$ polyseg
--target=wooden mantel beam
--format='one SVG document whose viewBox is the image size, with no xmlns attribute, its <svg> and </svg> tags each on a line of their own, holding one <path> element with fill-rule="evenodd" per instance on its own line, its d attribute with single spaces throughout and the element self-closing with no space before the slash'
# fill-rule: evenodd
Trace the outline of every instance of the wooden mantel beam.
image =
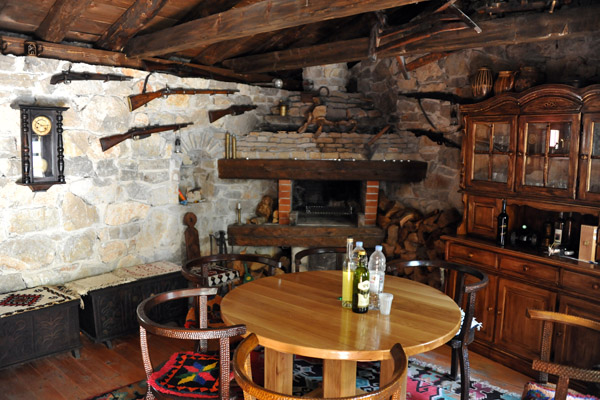
<svg viewBox="0 0 600 400">
<path fill-rule="evenodd" d="M 59 42 L 63 40 L 71 27 L 92 2 L 92 0 L 57 0 L 52 6 L 44 19 L 36 31 L 36 36 L 48 42 Z"/>
<path fill-rule="evenodd" d="M 434 52 L 445 52 L 480 47 L 511 45 L 585 36 L 598 33 L 597 17 L 600 13 L 600 5 L 585 7 L 579 7 L 552 13 L 531 13 L 518 16 L 477 22 L 483 31 L 479 34 L 471 29 L 445 33 L 410 44 L 404 47 L 378 53 L 379 58 L 390 57 L 398 55 L 413 55 Z M 226 60 L 222 63 L 238 73 L 290 70 L 313 66 L 344 62 L 360 61 L 368 58 L 369 38 L 359 38 L 351 40 L 329 43 L 308 47 L 292 49 Z"/>
<path fill-rule="evenodd" d="M 132 39 L 126 46 L 125 51 L 129 57 L 144 57 L 162 55 L 219 42 L 312 23 L 416 3 L 423 0 L 264 0 L 259 2 L 230 10 Z"/>
<path fill-rule="evenodd" d="M 97 47 L 115 51 L 121 51 L 129 39 L 142 30 L 149 21 L 154 18 L 167 2 L 167 0 L 136 0 L 136 2 L 111 26 L 103 33 L 99 40 L 95 43 Z"/>
</svg>

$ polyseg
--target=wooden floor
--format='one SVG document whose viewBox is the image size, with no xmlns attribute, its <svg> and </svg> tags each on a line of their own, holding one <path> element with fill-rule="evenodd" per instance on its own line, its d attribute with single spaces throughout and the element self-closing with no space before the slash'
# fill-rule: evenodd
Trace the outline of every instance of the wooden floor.
<svg viewBox="0 0 600 400">
<path fill-rule="evenodd" d="M 82 400 L 140 380 L 145 377 L 140 352 L 138 334 L 114 340 L 112 350 L 102 344 L 93 343 L 82 334 L 81 338 L 83 345 L 80 358 L 76 359 L 68 352 L 0 370 L 0 399 L 9 400 Z M 488 381 L 493 385 L 517 393 L 521 393 L 524 383 L 532 379 L 478 355 L 470 353 L 471 369 L 474 378 Z M 157 362 L 166 358 L 173 352 L 182 348 L 185 344 L 169 339 L 150 337 L 152 349 L 159 349 L 155 354 Z M 443 346 L 433 351 L 420 355 L 418 359 L 450 369 L 450 347 Z"/>
</svg>

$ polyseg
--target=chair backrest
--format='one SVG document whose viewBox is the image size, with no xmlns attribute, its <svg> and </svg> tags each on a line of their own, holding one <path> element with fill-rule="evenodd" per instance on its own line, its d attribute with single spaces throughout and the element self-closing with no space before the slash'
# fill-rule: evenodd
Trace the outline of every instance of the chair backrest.
<svg viewBox="0 0 600 400">
<path fill-rule="evenodd" d="M 250 358 L 250 354 L 256 347 L 259 344 L 258 339 L 254 334 L 249 334 L 238 346 L 235 351 L 233 359 L 233 369 L 236 381 L 243 391 L 245 400 L 250 400 L 254 399 L 263 400 L 316 400 L 321 398 L 308 395 L 301 397 L 279 393 L 265 388 L 255 383 L 252 378 L 252 374 Z M 401 387 L 403 380 L 401 379 L 407 368 L 407 358 L 405 352 L 400 344 L 396 344 L 390 351 L 392 359 L 394 360 L 394 371 L 390 381 L 378 390 L 371 392 L 343 398 L 345 400 L 389 400 L 390 396 L 394 400 L 398 400 L 400 396 Z"/>
<path fill-rule="evenodd" d="M 189 261 L 183 266 L 182 271 L 183 276 L 189 281 L 194 283 L 200 287 L 208 287 L 208 280 L 210 267 L 215 264 L 224 264 L 235 261 L 258 263 L 264 264 L 268 266 L 267 275 L 273 275 L 277 272 L 283 272 L 279 266 L 279 262 L 272 258 L 251 254 L 215 254 L 196 258 Z"/>
<path fill-rule="evenodd" d="M 321 247 L 319 248 L 311 248 L 300 251 L 294 256 L 294 261 L 293 265 L 295 265 L 295 270 L 291 272 L 299 272 L 302 261 L 303 258 L 314 255 L 331 254 L 345 254 L 347 248 L 343 247 Z"/>
<path fill-rule="evenodd" d="M 591 320 L 584 318 L 566 314 L 547 311 L 535 310 L 527 310 L 528 317 L 534 319 L 543 321 L 541 351 L 539 360 L 534 360 L 532 364 L 533 369 L 540 372 L 539 380 L 543 383 L 548 382 L 548 374 L 554 375 L 558 376 L 555 395 L 555 400 L 565 400 L 567 395 L 570 378 L 588 382 L 600 383 L 600 370 L 592 369 L 577 368 L 572 366 L 554 363 L 550 362 L 551 348 L 554 328 L 555 324 L 559 324 L 576 327 L 581 327 L 594 330 L 600 332 L 600 322 Z M 587 344 L 581 343 L 582 347 Z"/>
<path fill-rule="evenodd" d="M 434 268 L 455 271 L 455 277 L 445 276 L 443 284 L 446 293 L 452 296 L 459 307 L 464 307 L 465 314 L 462 325 L 457 338 L 467 344 L 471 343 L 474 338 L 474 331 L 471 327 L 475 311 L 475 307 L 476 293 L 488 285 L 488 277 L 486 273 L 470 266 L 438 260 L 422 260 L 404 261 L 397 259 L 386 262 L 386 273 L 392 275 L 398 276 L 398 272 L 408 268 L 416 268 L 420 267 L 430 269 Z M 467 276 L 473 277 L 476 281 L 469 283 L 464 282 Z M 465 295 L 468 296 L 464 305 L 463 302 Z"/>
<path fill-rule="evenodd" d="M 223 328 L 186 329 L 186 328 L 159 323 L 151 319 L 150 315 L 153 308 L 168 302 L 188 298 L 199 298 L 200 312 L 206 319 L 207 305 L 207 297 L 217 293 L 217 288 L 191 288 L 164 292 L 150 297 L 139 304 L 137 308 L 137 317 L 140 328 L 140 343 L 144 368 L 148 380 L 154 371 L 150 355 L 147 337 L 147 332 L 156 335 L 176 339 L 182 339 L 195 341 L 215 339 L 219 339 L 220 371 L 220 390 L 222 399 L 229 399 L 230 353 L 230 337 L 246 334 L 246 329 L 245 325 L 236 325 Z"/>
</svg>

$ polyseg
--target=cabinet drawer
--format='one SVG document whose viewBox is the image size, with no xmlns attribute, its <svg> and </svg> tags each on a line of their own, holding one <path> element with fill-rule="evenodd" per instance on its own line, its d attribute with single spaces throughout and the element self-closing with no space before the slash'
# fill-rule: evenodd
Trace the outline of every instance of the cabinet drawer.
<svg viewBox="0 0 600 400">
<path fill-rule="evenodd" d="M 543 280 L 557 285 L 559 277 L 559 272 L 557 268 L 549 265 L 537 263 L 522 259 L 502 256 L 500 259 L 499 269 L 507 274 L 523 278 L 527 278 L 535 280 Z"/>
<path fill-rule="evenodd" d="M 596 298 L 600 298 L 600 278 L 565 270 L 564 270 L 562 275 L 561 284 L 565 289 L 585 295 L 592 296 Z"/>
<path fill-rule="evenodd" d="M 495 269 L 496 265 L 496 254 L 494 253 L 483 250 L 457 244 L 450 244 L 449 255 L 449 261 L 459 263 L 463 263 L 477 267 L 483 267 Z"/>
</svg>

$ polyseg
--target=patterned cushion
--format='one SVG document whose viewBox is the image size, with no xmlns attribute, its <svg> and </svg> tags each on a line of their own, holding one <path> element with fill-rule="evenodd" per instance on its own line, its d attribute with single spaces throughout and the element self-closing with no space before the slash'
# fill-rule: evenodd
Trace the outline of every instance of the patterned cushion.
<svg viewBox="0 0 600 400">
<path fill-rule="evenodd" d="M 208 287 L 218 287 L 226 285 L 238 279 L 240 275 L 238 271 L 234 269 L 220 266 L 216 264 L 212 264 L 208 266 Z M 199 276 L 201 275 L 201 266 L 195 266 L 191 268 L 191 272 Z"/>
<path fill-rule="evenodd" d="M 529 382 L 525 387 L 523 394 L 522 400 L 550 400 L 554 399 L 555 389 L 555 385 L 550 383 L 545 384 L 541 384 L 536 382 Z M 594 396 L 590 395 L 585 395 L 570 389 L 568 390 L 567 400 L 600 400 L 600 399 Z"/>
<path fill-rule="evenodd" d="M 209 271 L 209 278 L 208 276 L 209 283 L 209 287 L 222 286 L 232 282 L 237 279 L 239 279 L 239 275 L 238 271 L 226 267 L 222 267 L 218 265 L 211 265 Z"/>
<path fill-rule="evenodd" d="M 148 384 L 157 391 L 163 393 L 171 395 L 206 399 L 219 398 L 219 386 L 220 364 L 218 356 L 189 352 L 180 352 L 172 355 L 162 368 L 151 375 Z M 233 374 L 230 374 L 230 381 L 233 380 Z"/>
</svg>

